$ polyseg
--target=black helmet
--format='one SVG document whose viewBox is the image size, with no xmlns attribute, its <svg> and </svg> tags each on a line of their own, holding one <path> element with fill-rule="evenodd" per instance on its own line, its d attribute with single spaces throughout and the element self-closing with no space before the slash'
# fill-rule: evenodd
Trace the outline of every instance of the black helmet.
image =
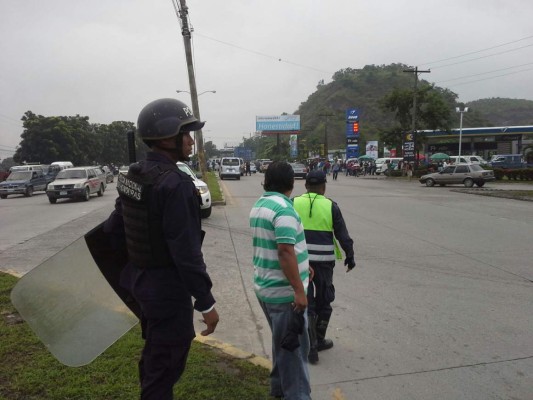
<svg viewBox="0 0 533 400">
<path fill-rule="evenodd" d="M 138 130 L 140 137 L 144 140 L 156 140 L 169 138 L 177 135 L 181 132 L 187 132 L 200 130 L 204 126 L 205 122 L 199 121 L 193 114 L 192 110 L 184 103 L 178 100 L 170 98 L 166 98 L 153 101 L 144 107 L 139 115 L 137 123 Z"/>
</svg>

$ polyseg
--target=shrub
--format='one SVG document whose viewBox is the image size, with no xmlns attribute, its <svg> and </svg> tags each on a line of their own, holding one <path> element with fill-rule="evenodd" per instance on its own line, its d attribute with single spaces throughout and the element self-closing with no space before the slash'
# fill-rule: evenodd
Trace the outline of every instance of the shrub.
<svg viewBox="0 0 533 400">
<path fill-rule="evenodd" d="M 500 169 L 495 169 L 493 170 L 496 180 L 502 180 L 504 176 L 504 170 Z"/>
</svg>

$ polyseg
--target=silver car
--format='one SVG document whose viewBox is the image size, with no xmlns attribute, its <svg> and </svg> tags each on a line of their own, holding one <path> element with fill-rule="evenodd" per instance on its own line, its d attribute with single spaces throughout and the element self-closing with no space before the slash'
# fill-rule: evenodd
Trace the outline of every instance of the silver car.
<svg viewBox="0 0 533 400">
<path fill-rule="evenodd" d="M 305 165 L 298 163 L 290 163 L 291 166 L 294 172 L 294 176 L 295 178 L 299 177 L 300 178 L 305 179 L 307 175 L 307 168 Z"/>
<path fill-rule="evenodd" d="M 475 184 L 479 187 L 484 186 L 485 182 L 496 180 L 492 170 L 485 170 L 478 164 L 459 164 L 445 167 L 442 171 L 435 173 L 424 175 L 419 179 L 420 183 L 424 184 L 430 188 L 436 184 L 443 186 L 449 184 L 464 184 L 465 187 L 471 187 Z"/>
</svg>

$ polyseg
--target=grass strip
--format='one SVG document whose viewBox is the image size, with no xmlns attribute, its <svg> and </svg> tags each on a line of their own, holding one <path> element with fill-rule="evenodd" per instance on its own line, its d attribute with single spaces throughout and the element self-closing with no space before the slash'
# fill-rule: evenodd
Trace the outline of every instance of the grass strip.
<svg viewBox="0 0 533 400">
<path fill-rule="evenodd" d="M 9 299 L 9 295 L 18 278 L 0 272 L 0 365 L 0 400 L 34 400 L 52 399 L 79 400 L 138 399 L 139 395 L 137 363 L 143 343 L 138 325 L 120 339 L 93 362 L 86 366 L 75 368 L 67 367 L 61 364 L 50 354 L 25 322 L 21 320 Z M 175 387 L 175 400 L 255 400 L 272 399 L 268 394 L 268 383 L 269 371 L 246 361 L 232 358 L 219 350 L 197 342 L 193 342 L 185 372 L 180 381 Z"/>
</svg>

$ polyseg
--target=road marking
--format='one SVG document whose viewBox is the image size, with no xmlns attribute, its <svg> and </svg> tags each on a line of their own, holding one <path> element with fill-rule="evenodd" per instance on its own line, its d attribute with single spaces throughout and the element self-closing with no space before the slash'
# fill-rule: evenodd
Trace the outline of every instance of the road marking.
<svg viewBox="0 0 533 400">
<path fill-rule="evenodd" d="M 346 400 L 346 399 L 340 388 L 337 388 L 333 391 L 332 396 L 333 394 L 332 400 Z"/>
</svg>

